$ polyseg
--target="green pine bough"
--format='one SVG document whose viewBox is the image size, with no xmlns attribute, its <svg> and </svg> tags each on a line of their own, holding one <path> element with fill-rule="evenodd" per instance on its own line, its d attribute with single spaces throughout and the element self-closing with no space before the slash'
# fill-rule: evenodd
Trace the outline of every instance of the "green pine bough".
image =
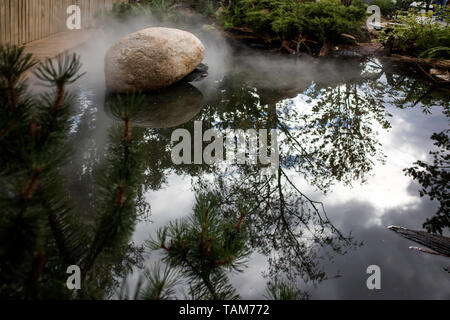
<svg viewBox="0 0 450 320">
<path fill-rule="evenodd" d="M 100 195 L 88 214 L 94 222 L 90 222 L 79 211 L 67 188 L 68 182 L 61 171 L 70 161 L 72 151 L 68 142 L 69 133 L 72 123 L 72 97 L 67 91 L 67 86 L 82 77 L 80 58 L 76 55 L 62 55 L 53 60 L 48 59 L 40 64 L 20 46 L 0 46 L 0 104 L 2 115 L 0 122 L 0 205 L 3 209 L 0 221 L 0 296 L 4 298 L 37 299 L 104 298 L 111 294 L 117 283 L 116 278 L 128 272 L 126 260 L 130 253 L 139 252 L 133 248 L 130 239 L 140 212 L 142 197 L 142 184 L 145 161 L 142 161 L 145 150 L 143 142 L 143 129 L 133 129 L 130 123 L 131 113 L 140 107 L 142 100 L 135 95 L 128 97 L 114 106 L 121 116 L 122 124 L 112 128 L 106 154 L 106 160 L 96 180 L 96 194 Z M 78 265 L 82 271 L 82 289 L 78 291 L 69 291 L 66 285 L 67 276 L 66 271 L 70 265 Z M 35 76 L 45 86 L 51 88 L 50 92 L 34 95 L 28 90 L 27 77 L 33 70 Z"/>
<path fill-rule="evenodd" d="M 229 282 L 226 271 L 242 271 L 249 253 L 245 220 L 248 211 L 242 203 L 238 206 L 240 211 L 233 215 L 227 216 L 221 211 L 220 198 L 212 192 L 208 192 L 197 195 L 193 213 L 190 217 L 173 222 L 159 230 L 156 239 L 148 240 L 148 246 L 154 250 L 161 250 L 163 254 L 163 261 L 169 266 L 180 273 L 190 281 L 189 292 L 191 297 L 198 299 L 227 300 L 240 298 L 233 287 Z"/>
</svg>

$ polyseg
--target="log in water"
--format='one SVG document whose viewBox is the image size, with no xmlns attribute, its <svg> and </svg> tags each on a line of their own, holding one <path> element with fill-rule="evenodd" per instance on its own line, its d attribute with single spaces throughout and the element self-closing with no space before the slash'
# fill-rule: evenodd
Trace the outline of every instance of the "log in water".
<svg viewBox="0 0 450 320">
<path fill-rule="evenodd" d="M 425 246 L 433 250 L 435 252 L 431 252 L 427 250 L 420 250 L 429 253 L 441 255 L 450 258 L 450 238 L 440 235 L 433 234 L 423 231 L 419 231 L 407 229 L 402 227 L 395 226 L 391 226 L 387 228 L 397 233 L 403 237 Z"/>
</svg>

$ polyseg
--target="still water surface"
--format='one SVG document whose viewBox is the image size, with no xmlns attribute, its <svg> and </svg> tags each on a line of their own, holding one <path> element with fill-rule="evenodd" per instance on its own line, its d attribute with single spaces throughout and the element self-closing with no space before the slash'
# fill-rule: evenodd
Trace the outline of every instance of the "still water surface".
<svg viewBox="0 0 450 320">
<path fill-rule="evenodd" d="M 450 299 L 450 274 L 443 269 L 450 265 L 448 259 L 408 250 L 411 243 L 385 228 L 390 225 L 398 225 L 414 229 L 422 229 L 422 224 L 437 211 L 439 204 L 419 195 L 419 184 L 403 172 L 417 160 L 432 161 L 429 151 L 435 149 L 430 135 L 448 129 L 449 92 L 436 90 L 411 72 L 396 70 L 378 60 L 296 58 L 243 48 L 231 48 L 223 39 L 197 32 L 206 47 L 209 76 L 201 81 L 172 88 L 156 96 L 148 96 L 148 109 L 141 112 L 134 120 L 135 125 L 147 127 L 149 140 L 149 180 L 146 201 L 151 207 L 150 219 L 137 224 L 133 240 L 140 245 L 168 222 L 191 214 L 196 191 L 212 188 L 217 189 L 232 208 L 240 195 L 266 209 L 264 213 L 252 221 L 251 244 L 253 252 L 243 273 L 230 275 L 233 283 L 244 299 L 264 299 L 266 284 L 274 276 L 289 277 L 313 299 L 418 299 Z M 71 137 L 76 150 L 75 156 L 66 171 L 72 182 L 71 188 L 83 210 L 90 207 L 89 191 L 95 166 L 101 163 L 109 129 L 115 121 L 106 97 L 103 70 L 103 55 L 117 35 L 94 39 L 79 49 L 87 73 L 72 89 L 77 102 L 77 111 Z M 176 166 L 170 161 L 171 133 L 177 128 L 185 128 L 193 132 L 194 121 L 202 121 L 204 128 L 227 129 L 278 129 L 281 167 L 276 177 L 267 178 L 260 167 L 191 165 Z M 378 265 L 381 269 L 381 290 L 368 290 L 366 284 L 368 265 Z M 152 254 L 148 259 L 149 264 L 159 257 Z"/>
</svg>

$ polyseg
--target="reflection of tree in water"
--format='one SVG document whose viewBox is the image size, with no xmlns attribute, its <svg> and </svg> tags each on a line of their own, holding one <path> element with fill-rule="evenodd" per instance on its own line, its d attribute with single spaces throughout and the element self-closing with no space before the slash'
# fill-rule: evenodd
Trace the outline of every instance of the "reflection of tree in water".
<svg viewBox="0 0 450 320">
<path fill-rule="evenodd" d="M 343 80 L 333 85 L 313 85 L 303 80 L 301 92 L 309 88 L 305 93 L 318 101 L 309 114 L 290 103 L 277 103 L 285 97 L 292 97 L 297 95 L 287 88 L 280 90 L 255 87 L 253 83 L 239 73 L 235 77 L 229 76 L 218 83 L 215 94 L 207 100 L 208 104 L 194 120 L 202 120 L 203 130 L 211 128 L 222 130 L 233 128 L 248 129 L 279 129 L 280 161 L 282 166 L 274 176 L 263 175 L 261 166 L 236 166 L 225 172 L 218 166 L 196 165 L 172 166 L 170 154 L 171 136 L 174 129 L 150 129 L 146 137 L 150 156 L 149 169 L 150 186 L 160 188 L 168 171 L 187 175 L 197 178 L 193 188 L 199 193 L 207 189 L 219 194 L 224 213 L 231 215 L 236 212 L 239 199 L 244 198 L 252 208 L 249 214 L 250 235 L 249 242 L 253 249 L 268 256 L 270 266 L 267 274 L 274 276 L 285 274 L 292 278 L 299 277 L 305 280 L 320 281 L 327 278 L 318 259 L 330 253 L 345 253 L 348 248 L 358 244 L 354 239 L 341 233 L 328 218 L 323 204 L 310 198 L 297 185 L 297 178 L 289 176 L 292 172 L 323 190 L 336 181 L 347 182 L 360 179 L 371 170 L 374 158 L 381 158 L 376 135 L 370 124 L 374 119 L 387 129 L 386 114 L 377 96 L 364 93 L 365 79 L 347 85 Z M 193 121 L 177 127 L 187 129 L 193 137 Z M 214 184 L 210 181 L 211 173 L 214 177 Z"/>
<path fill-rule="evenodd" d="M 450 130 L 445 130 L 439 133 L 434 133 L 430 138 L 436 142 L 434 144 L 440 149 L 437 151 L 430 151 L 430 154 L 433 155 L 433 164 L 429 164 L 423 161 L 419 161 L 415 162 L 413 167 L 405 169 L 406 174 L 418 181 L 422 187 L 420 191 L 420 196 L 428 195 L 431 200 L 437 200 L 440 205 L 434 216 L 426 220 L 423 227 L 432 233 L 438 233 L 442 234 L 445 229 L 450 229 L 450 201 L 449 192 L 450 170 L 450 143 L 449 134 Z"/>
<path fill-rule="evenodd" d="M 291 156 L 283 163 L 288 167 L 295 165 L 303 173 L 309 173 L 317 186 L 327 186 L 334 181 L 341 181 L 347 184 L 353 180 L 364 180 L 366 174 L 372 170 L 375 161 L 382 161 L 384 157 L 377 139 L 376 123 L 383 129 L 388 129 L 390 125 L 386 118 L 390 115 L 386 111 L 379 96 L 368 90 L 366 84 L 349 83 L 341 85 L 318 88 L 313 86 L 307 96 L 317 101 L 312 107 L 310 112 L 296 109 L 292 102 L 284 103 L 279 111 L 279 125 L 281 129 L 287 136 L 286 144 L 289 148 Z M 304 109 L 310 108 L 305 103 Z"/>
<path fill-rule="evenodd" d="M 441 234 L 446 229 L 450 228 L 449 203 L 449 196 L 448 192 L 449 186 L 450 151 L 449 130 L 444 130 L 431 136 L 435 146 L 439 148 L 437 151 L 429 151 L 433 158 L 433 164 L 418 160 L 413 166 L 404 170 L 407 174 L 417 181 L 422 187 L 419 193 L 421 197 L 428 195 L 431 200 L 437 200 L 440 205 L 434 216 L 426 220 L 423 226 L 428 232 Z M 426 82 L 417 77 L 413 77 L 403 74 L 394 74 L 389 65 L 383 66 L 389 87 L 384 90 L 392 99 L 397 108 L 403 109 L 413 107 L 420 107 L 425 114 L 431 114 L 433 107 L 443 108 L 443 114 L 448 118 L 450 115 L 450 97 L 448 88 L 439 88 L 432 82 Z"/>
<path fill-rule="evenodd" d="M 162 188 L 169 173 L 194 177 L 193 188 L 198 191 L 210 190 L 220 195 L 220 203 L 225 215 L 235 214 L 238 200 L 244 198 L 252 208 L 248 214 L 250 238 L 249 243 L 253 249 L 268 256 L 270 265 L 268 275 L 273 276 L 286 275 L 292 279 L 297 277 L 318 282 L 327 277 L 319 262 L 323 255 L 335 253 L 345 253 L 348 248 L 358 244 L 355 240 L 336 229 L 328 218 L 323 204 L 310 199 L 296 183 L 302 178 L 325 192 L 336 181 L 347 183 L 363 180 L 372 169 L 376 161 L 384 159 L 376 136 L 378 129 L 389 129 L 388 114 L 382 104 L 386 86 L 379 78 L 381 74 L 361 76 L 357 79 L 332 79 L 331 83 L 322 80 L 312 85 L 310 79 L 295 84 L 295 89 L 284 88 L 280 89 L 261 87 L 240 74 L 227 76 L 213 88 L 215 94 L 207 97 L 207 105 L 193 120 L 202 120 L 203 129 L 279 129 L 279 138 L 281 167 L 275 176 L 262 175 L 260 166 L 236 166 L 225 172 L 219 166 L 199 165 L 188 165 L 174 166 L 171 161 L 171 134 L 175 128 L 157 129 L 147 129 L 142 139 L 146 141 L 149 157 L 145 185 L 154 190 Z M 314 102 L 299 106 L 290 100 L 281 102 L 284 98 L 294 98 L 298 93 Z M 176 127 L 187 129 L 193 137 L 193 121 Z M 298 108 L 305 106 L 305 111 Z"/>
<path fill-rule="evenodd" d="M 433 133 L 431 138 L 438 150 L 429 152 L 433 157 L 433 163 L 429 163 L 419 160 L 414 163 L 412 167 L 404 169 L 405 174 L 410 176 L 421 185 L 419 192 L 421 197 L 427 195 L 431 200 L 435 200 L 440 204 L 437 212 L 423 223 L 423 227 L 429 232 L 412 230 L 393 226 L 389 228 L 406 238 L 427 247 L 429 249 L 418 248 L 419 250 L 434 254 L 448 256 L 448 238 L 441 235 L 450 230 L 449 199 L 448 191 L 449 187 L 450 152 L 449 129 L 438 133 Z M 380 66 L 385 72 L 388 85 L 384 91 L 393 101 L 396 106 L 401 109 L 417 107 L 422 109 L 423 114 L 431 114 L 437 106 L 447 118 L 450 114 L 450 100 L 449 89 L 445 87 L 438 87 L 432 79 L 428 83 L 415 77 L 411 77 L 404 74 L 393 74 L 391 66 L 387 65 Z M 443 269 L 450 273 L 450 268 Z"/>
<path fill-rule="evenodd" d="M 406 70 L 390 65 L 384 61 L 382 65 L 377 64 L 379 68 L 383 73 L 386 79 L 387 86 L 383 85 L 380 90 L 388 95 L 392 99 L 392 103 L 398 108 L 403 109 L 420 105 L 425 113 L 430 113 L 432 107 L 437 106 L 441 106 L 448 109 L 450 100 L 449 89 L 444 87 L 439 87 L 435 85 L 434 81 L 425 81 L 422 76 L 424 74 L 418 74 L 417 70 L 410 68 Z"/>
<path fill-rule="evenodd" d="M 283 274 L 293 278 L 299 276 L 305 280 L 322 281 L 326 276 L 317 260 L 325 246 L 338 253 L 344 253 L 348 247 L 356 244 L 351 237 L 344 236 L 334 227 L 327 216 L 322 203 L 310 199 L 300 191 L 281 168 L 275 176 L 266 176 L 255 170 L 248 168 L 237 174 L 226 177 L 219 177 L 215 180 L 214 187 L 220 195 L 226 213 L 230 214 L 236 213 L 238 200 L 244 198 L 250 209 L 246 218 L 249 230 L 249 242 L 252 248 L 269 257 L 269 267 L 268 274 L 272 277 Z M 195 187 L 197 191 L 211 188 L 211 181 L 200 181 Z"/>
<path fill-rule="evenodd" d="M 277 177 L 266 177 L 258 173 L 258 168 L 240 167 L 236 175 L 223 174 L 216 178 L 215 184 L 225 203 L 233 213 L 233 203 L 241 196 L 256 205 L 251 217 L 251 243 L 254 248 L 269 256 L 270 267 L 269 274 L 274 275 L 280 272 L 305 279 L 320 281 L 326 277 L 318 262 L 324 246 L 341 254 L 357 242 L 341 234 L 328 219 L 323 205 L 309 198 L 296 184 L 289 174 L 292 170 L 315 186 L 325 190 L 336 181 L 347 183 L 354 181 L 363 181 L 373 168 L 376 162 L 385 160 L 377 136 L 378 131 L 390 128 L 389 115 L 383 104 L 387 90 L 385 82 L 381 79 L 382 73 L 373 73 L 352 81 L 338 81 L 333 84 L 319 83 L 305 88 L 302 94 L 315 102 L 310 110 L 301 110 L 292 100 L 277 104 L 288 91 L 279 92 L 258 88 L 247 82 L 237 82 L 233 79 L 224 79 L 216 91 L 222 92 L 203 115 L 206 119 L 213 118 L 215 128 L 278 128 L 280 133 L 281 167 Z M 407 93 L 408 101 L 420 99 L 422 106 L 438 103 L 442 97 L 431 90 L 429 95 L 423 96 L 418 81 L 416 93 L 413 87 L 396 89 Z M 210 181 L 205 179 L 204 183 L 199 183 L 196 189 L 200 190 L 211 185 Z M 271 96 L 276 96 L 276 100 L 271 100 Z M 306 109 L 312 104 L 306 104 Z"/>
<path fill-rule="evenodd" d="M 293 278 L 299 276 L 305 280 L 321 281 L 327 277 L 318 261 L 326 252 L 345 253 L 348 248 L 358 244 L 351 237 L 343 235 L 331 222 L 328 218 L 323 204 L 310 198 L 296 185 L 297 179 L 290 177 L 292 171 L 324 190 L 335 181 L 347 182 L 360 179 L 373 168 L 373 157 L 382 158 L 372 125 L 374 120 L 378 121 L 384 129 L 390 126 L 386 119 L 386 113 L 377 96 L 364 93 L 364 82 L 313 88 L 307 92 L 319 101 L 309 114 L 290 103 L 276 104 L 263 104 L 261 97 L 268 98 L 267 91 L 261 90 L 241 81 L 228 81 L 224 80 L 217 90 L 220 94 L 205 110 L 202 121 L 218 129 L 237 128 L 245 129 L 252 128 L 279 128 L 280 161 L 282 166 L 274 176 L 263 175 L 260 166 L 238 166 L 216 176 L 213 188 L 208 176 L 198 175 L 199 181 L 193 188 L 197 191 L 211 188 L 220 195 L 224 206 L 228 208 L 230 214 L 236 211 L 236 204 L 241 197 L 254 206 L 249 215 L 250 233 L 250 242 L 253 248 L 269 257 L 270 268 L 268 274 L 272 276 L 282 273 Z"/>
</svg>

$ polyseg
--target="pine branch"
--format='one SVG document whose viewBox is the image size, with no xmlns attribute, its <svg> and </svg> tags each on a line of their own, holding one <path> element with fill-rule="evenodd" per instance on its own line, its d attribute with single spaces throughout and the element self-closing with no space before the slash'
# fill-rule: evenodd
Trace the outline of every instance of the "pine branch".
<svg viewBox="0 0 450 320">
<path fill-rule="evenodd" d="M 98 217 L 94 240 L 87 256 L 83 264 L 83 282 L 87 279 L 89 273 L 100 257 L 115 248 L 122 247 L 128 242 L 133 230 L 137 216 L 136 203 L 140 186 L 143 176 L 145 162 L 140 162 L 138 159 L 143 151 L 141 140 L 141 129 L 133 131 L 130 120 L 133 111 L 141 108 L 143 99 L 141 95 L 128 95 L 124 101 L 120 97 L 117 104 L 113 106 L 122 117 L 122 128 L 121 133 L 115 128 L 111 136 L 111 140 L 108 163 L 103 172 L 99 175 L 102 179 L 98 184 L 102 194 L 96 206 L 98 211 Z"/>
<path fill-rule="evenodd" d="M 180 270 L 183 275 L 187 277 L 192 284 L 190 291 L 193 296 L 217 300 L 238 298 L 234 289 L 229 283 L 224 270 L 239 270 L 239 266 L 243 263 L 242 259 L 249 255 L 246 246 L 246 229 L 244 225 L 244 218 L 248 212 L 240 205 L 240 213 L 237 223 L 234 217 L 226 217 L 221 211 L 217 195 L 213 193 L 201 193 L 197 195 L 193 213 L 191 217 L 172 223 L 158 231 L 156 240 L 148 240 L 147 245 L 154 250 L 164 249 L 164 260 L 171 266 Z"/>
<path fill-rule="evenodd" d="M 67 197 L 59 180 L 59 169 L 68 159 L 68 150 L 64 145 L 70 123 L 70 104 L 64 89 L 66 85 L 78 79 L 79 61 L 76 56 L 56 61 L 58 72 L 53 74 L 40 72 L 47 77 L 46 81 L 50 87 L 57 85 L 57 95 L 44 94 L 39 97 L 30 96 L 22 74 L 37 64 L 30 55 L 24 55 L 23 48 L 0 46 L 0 92 L 6 92 L 6 98 L 0 97 L 0 102 L 6 101 L 7 108 L 4 110 L 5 128 L 1 130 L 0 140 L 1 162 L 6 167 L 1 173 L 2 186 L 0 200 L 5 208 L 0 224 L 2 240 L 0 269 L 2 270 L 1 282 L 7 284 L 6 288 L 12 296 L 35 298 L 40 295 L 40 281 L 54 280 L 57 276 L 46 273 L 47 263 L 57 270 L 62 270 L 68 261 L 76 261 L 77 254 L 74 250 L 79 243 L 74 234 L 82 235 L 72 213 L 68 214 L 73 208 L 72 204 L 65 201 Z M 53 282 L 58 286 L 63 287 L 64 282 Z M 54 246 L 59 250 L 59 255 L 55 255 Z M 38 71 L 46 69 L 41 66 Z"/>
<path fill-rule="evenodd" d="M 10 107 L 13 109 L 17 109 L 19 105 L 20 90 L 18 90 L 17 85 L 24 73 L 34 67 L 38 62 L 33 58 L 31 54 L 24 54 L 24 47 L 12 46 L 8 45 L 4 46 L 0 44 L 0 76 L 6 84 L 6 93 Z"/>
</svg>

